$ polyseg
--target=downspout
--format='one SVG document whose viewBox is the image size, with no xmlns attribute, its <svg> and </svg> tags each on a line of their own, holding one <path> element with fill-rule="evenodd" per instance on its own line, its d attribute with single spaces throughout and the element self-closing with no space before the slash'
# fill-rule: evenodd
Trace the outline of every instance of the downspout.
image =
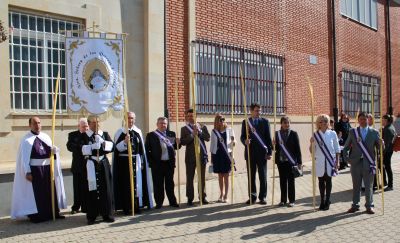
<svg viewBox="0 0 400 243">
<path fill-rule="evenodd" d="M 335 1 L 331 0 L 331 19 L 332 43 L 332 55 L 333 75 L 334 97 L 334 104 L 333 111 L 334 121 L 338 123 L 338 113 L 339 113 L 338 109 L 337 88 L 337 67 L 336 46 L 336 37 L 335 16 Z"/>
<path fill-rule="evenodd" d="M 390 0 L 387 0 L 385 15 L 386 13 L 386 36 L 387 56 L 387 81 L 388 85 L 387 87 L 388 101 L 387 99 L 388 113 L 393 116 L 392 97 L 392 67 L 391 46 L 391 38 L 390 17 L 390 11 L 389 13 L 390 7 Z"/>
</svg>

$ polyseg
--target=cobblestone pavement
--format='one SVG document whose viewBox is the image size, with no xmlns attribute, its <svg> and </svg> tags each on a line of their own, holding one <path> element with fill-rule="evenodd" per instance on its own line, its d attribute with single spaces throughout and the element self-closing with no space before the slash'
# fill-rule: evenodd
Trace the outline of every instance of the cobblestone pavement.
<svg viewBox="0 0 400 243">
<path fill-rule="evenodd" d="M 184 194 L 184 186 L 181 186 L 182 203 L 180 210 L 166 206 L 158 210 L 154 209 L 133 217 L 117 215 L 115 222 L 110 224 L 103 223 L 87 226 L 84 214 L 69 215 L 65 210 L 66 219 L 37 224 L 33 224 L 27 221 L 13 221 L 8 218 L 0 218 L 0 241 L 13 242 L 133 242 L 234 242 L 242 241 L 261 242 L 272 242 L 277 241 L 294 242 L 400 242 L 400 214 L 398 210 L 400 195 L 400 177 L 400 154 L 395 154 L 392 162 L 394 169 L 394 182 L 395 190 L 384 194 L 385 200 L 385 212 L 382 216 L 381 194 L 375 193 L 374 198 L 376 209 L 376 215 L 367 215 L 363 208 L 360 212 L 353 214 L 344 213 L 350 207 L 351 199 L 351 177 L 348 169 L 344 171 L 337 177 L 333 181 L 332 205 L 330 211 L 314 211 L 312 205 L 312 182 L 310 172 L 306 169 L 304 177 L 296 179 L 296 206 L 292 208 L 271 206 L 272 170 L 268 170 L 268 206 L 256 204 L 250 206 L 243 203 L 247 200 L 247 178 L 245 174 L 239 174 L 235 176 L 234 204 L 215 203 L 219 195 L 218 183 L 215 179 L 207 181 L 206 188 L 211 204 L 202 206 L 186 207 Z M 275 204 L 279 203 L 279 193 L 278 178 L 275 182 Z M 317 206 L 320 201 L 317 195 Z"/>
</svg>

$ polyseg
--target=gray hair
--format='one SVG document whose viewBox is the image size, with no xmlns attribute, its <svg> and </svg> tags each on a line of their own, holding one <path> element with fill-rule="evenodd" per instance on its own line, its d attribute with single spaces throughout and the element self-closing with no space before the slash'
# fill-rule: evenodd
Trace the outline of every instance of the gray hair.
<svg viewBox="0 0 400 243">
<path fill-rule="evenodd" d="M 165 117 L 158 117 L 157 119 L 157 123 L 161 121 L 166 121 L 164 120 L 168 121 L 169 120 Z"/>
<path fill-rule="evenodd" d="M 88 123 L 88 119 L 84 117 L 83 117 L 79 119 L 79 124 L 86 123 Z"/>
</svg>

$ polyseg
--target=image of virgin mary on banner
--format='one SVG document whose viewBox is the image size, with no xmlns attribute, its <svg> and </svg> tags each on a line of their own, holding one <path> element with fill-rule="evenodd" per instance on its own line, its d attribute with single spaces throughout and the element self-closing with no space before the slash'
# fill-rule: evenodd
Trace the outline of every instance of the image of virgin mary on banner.
<svg viewBox="0 0 400 243">
<path fill-rule="evenodd" d="M 75 112 L 79 111 L 83 108 L 90 113 L 98 115 L 105 113 L 110 109 L 121 112 L 124 108 L 123 61 L 123 40 L 117 35 L 115 39 L 97 38 L 89 38 L 87 32 L 83 32 L 83 37 L 73 37 L 67 31 L 66 44 L 66 65 L 68 85 L 68 106 L 71 111 Z"/>
</svg>

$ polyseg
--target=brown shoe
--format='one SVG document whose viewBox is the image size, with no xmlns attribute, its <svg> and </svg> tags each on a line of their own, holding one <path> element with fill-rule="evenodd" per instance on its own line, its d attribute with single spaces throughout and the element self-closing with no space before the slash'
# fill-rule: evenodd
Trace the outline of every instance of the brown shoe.
<svg viewBox="0 0 400 243">
<path fill-rule="evenodd" d="M 375 214 L 374 209 L 372 208 L 367 208 L 366 211 L 367 214 Z"/>
<path fill-rule="evenodd" d="M 354 213 L 360 210 L 358 209 L 360 208 L 352 207 L 346 212 L 349 213 Z"/>
</svg>

